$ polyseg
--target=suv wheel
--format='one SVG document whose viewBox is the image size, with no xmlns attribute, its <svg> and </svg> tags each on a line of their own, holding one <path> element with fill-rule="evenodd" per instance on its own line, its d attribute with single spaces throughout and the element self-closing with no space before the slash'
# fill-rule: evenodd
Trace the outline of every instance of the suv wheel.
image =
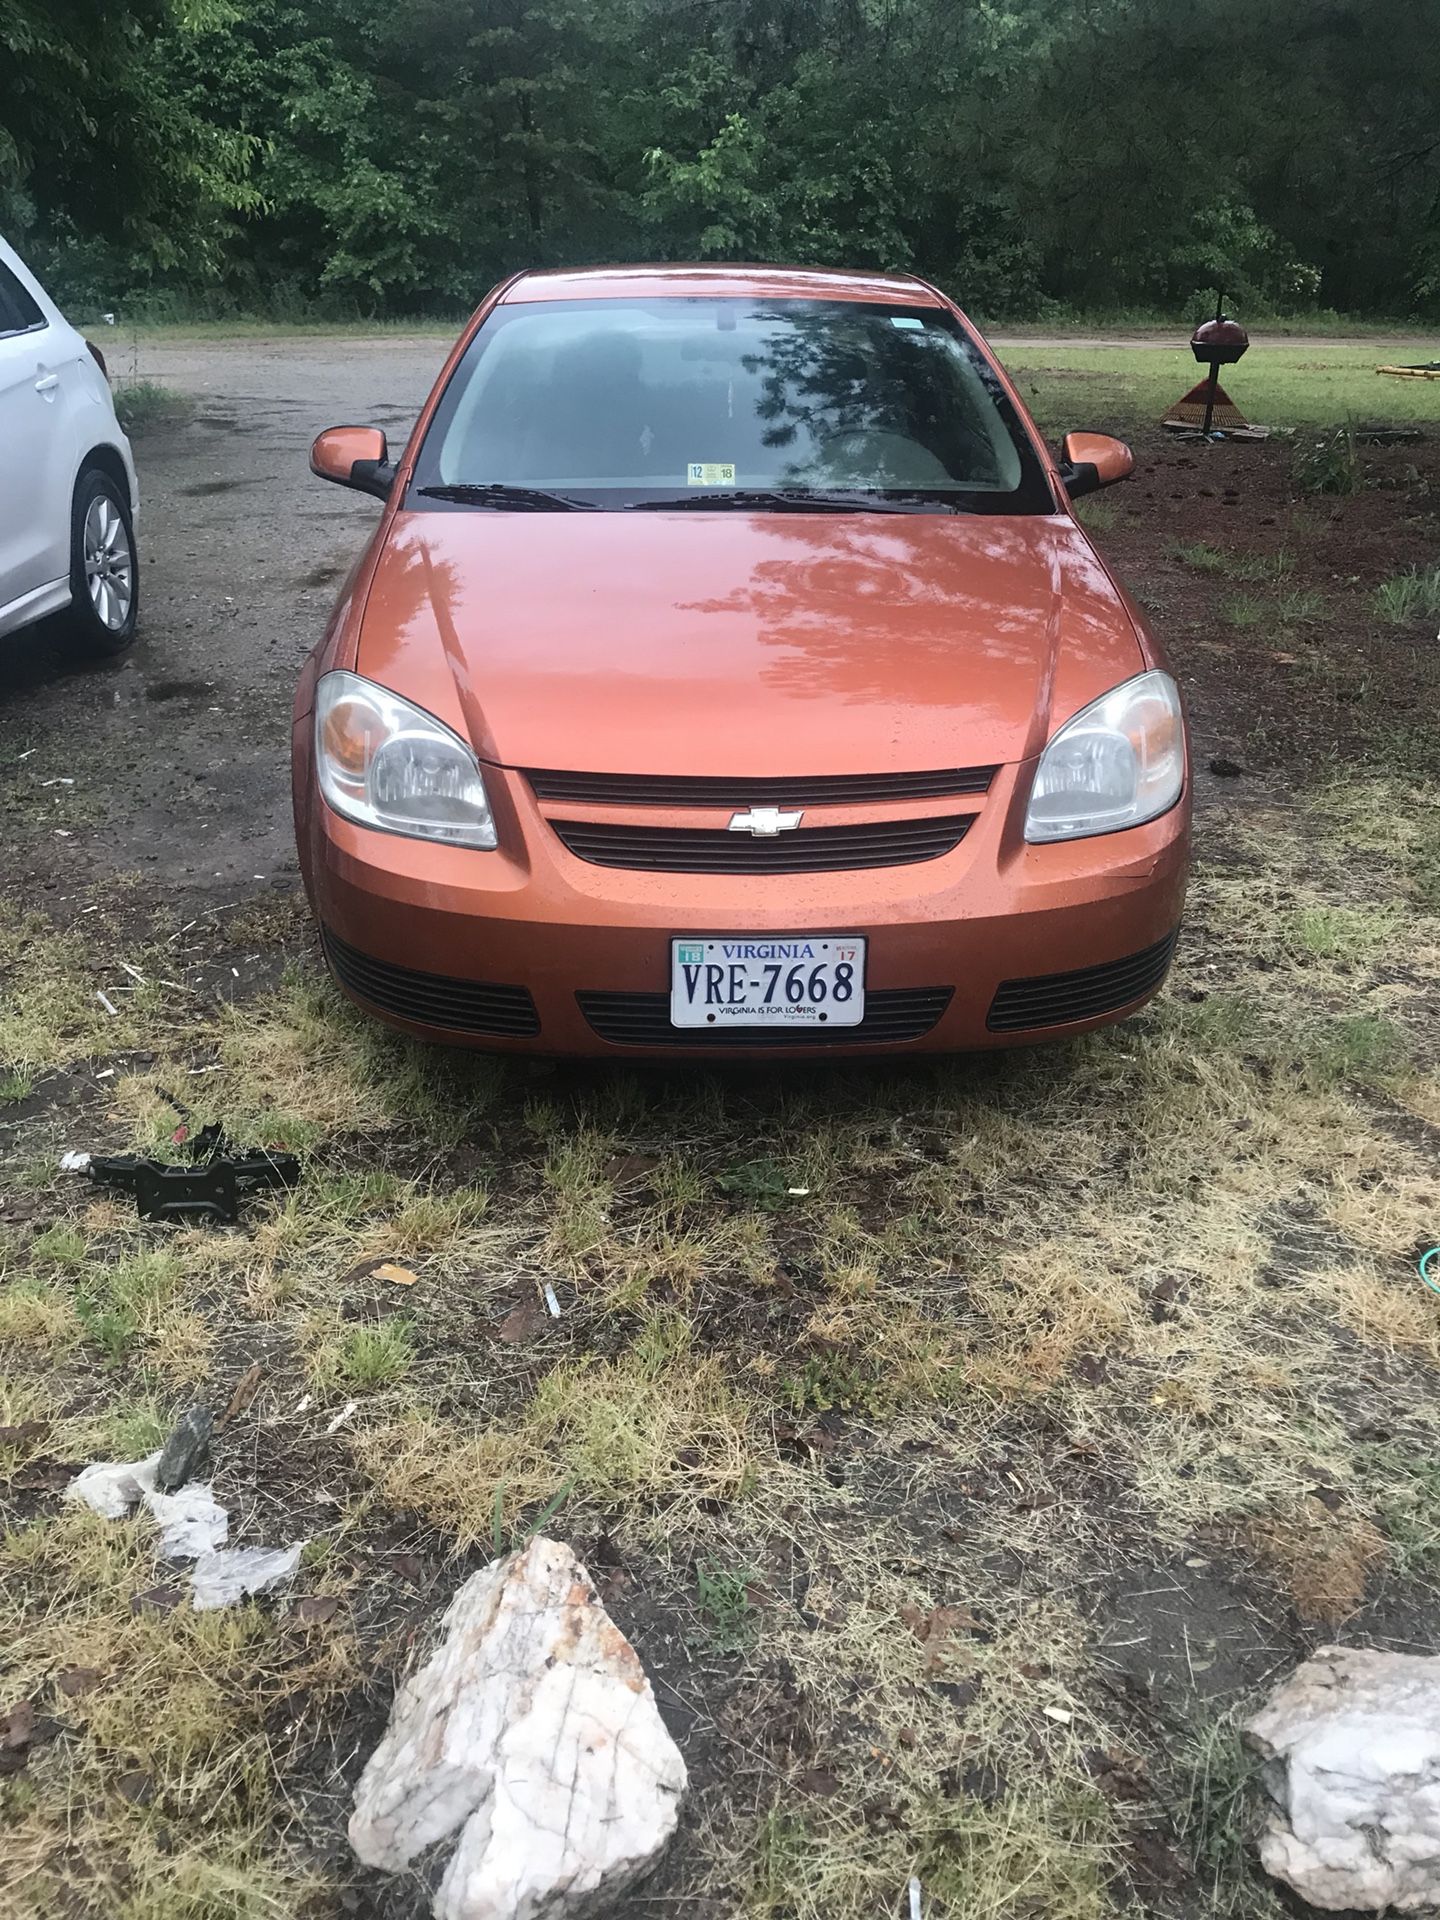
<svg viewBox="0 0 1440 1920">
<path fill-rule="evenodd" d="M 125 498 L 109 475 L 95 467 L 84 470 L 76 486 L 72 509 L 70 631 L 91 651 L 111 656 L 124 650 L 135 638 L 139 596 L 138 566 L 130 510 Z"/>
</svg>

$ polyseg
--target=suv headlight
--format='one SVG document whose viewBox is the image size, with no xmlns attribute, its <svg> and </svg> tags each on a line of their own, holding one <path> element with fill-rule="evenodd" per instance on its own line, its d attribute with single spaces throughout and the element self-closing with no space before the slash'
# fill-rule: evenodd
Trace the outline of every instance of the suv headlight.
<svg viewBox="0 0 1440 1920">
<path fill-rule="evenodd" d="M 316 758 L 320 790 L 337 813 L 366 826 L 406 836 L 489 850 L 497 846 L 496 830 L 477 760 L 470 747 L 435 717 L 387 690 L 353 673 L 337 669 L 320 677 L 316 698 Z"/>
<path fill-rule="evenodd" d="M 1026 814 L 1025 839 L 1031 842 L 1064 840 L 1107 833 L 1146 822 L 1167 811 L 1181 796 L 1185 775 L 1184 723 L 1178 691 L 1170 675 L 1155 669 L 1126 682 L 1076 714 L 1058 730 L 1039 758 Z"/>
</svg>

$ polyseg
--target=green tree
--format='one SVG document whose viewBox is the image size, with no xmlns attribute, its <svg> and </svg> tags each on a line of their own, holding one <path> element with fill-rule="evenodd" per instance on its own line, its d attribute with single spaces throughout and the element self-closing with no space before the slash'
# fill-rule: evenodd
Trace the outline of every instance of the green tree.
<svg viewBox="0 0 1440 1920">
<path fill-rule="evenodd" d="M 166 38 L 193 30 L 164 0 L 0 0 L 0 217 L 8 230 L 29 238 L 61 291 L 82 299 L 100 297 L 118 281 L 172 274 L 200 282 L 220 271 L 221 213 L 255 203 L 246 177 L 251 145 L 237 130 L 193 117 L 168 85 Z"/>
</svg>

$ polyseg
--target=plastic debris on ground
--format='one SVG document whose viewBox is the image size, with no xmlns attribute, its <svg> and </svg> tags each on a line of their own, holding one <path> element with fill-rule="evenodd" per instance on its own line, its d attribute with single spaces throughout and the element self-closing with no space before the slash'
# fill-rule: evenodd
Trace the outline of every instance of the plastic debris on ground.
<svg viewBox="0 0 1440 1920">
<path fill-rule="evenodd" d="M 173 1495 L 154 1491 L 146 1495 L 145 1504 L 161 1529 L 160 1548 L 163 1557 L 172 1561 L 194 1561 L 225 1546 L 228 1539 L 228 1512 L 214 1500 L 209 1484 L 196 1482 L 186 1486 Z"/>
<path fill-rule="evenodd" d="M 196 1406 L 183 1415 L 163 1448 L 136 1462 L 98 1462 L 84 1468 L 65 1488 L 65 1498 L 83 1504 L 106 1519 L 123 1519 L 142 1503 L 160 1528 L 159 1552 L 166 1561 L 192 1561 L 192 1601 L 196 1611 L 214 1610 L 287 1581 L 299 1566 L 303 1541 L 278 1548 L 228 1548 L 229 1515 L 214 1498 L 210 1484 L 189 1477 L 208 1464 L 216 1422 L 208 1407 Z M 242 1378 L 222 1419 L 228 1420 L 244 1392 L 252 1397 L 260 1372 L 257 1362 Z"/>
<path fill-rule="evenodd" d="M 153 1472 L 160 1457 L 159 1450 L 145 1460 L 127 1463 L 99 1462 L 85 1467 L 65 1488 L 65 1498 L 80 1502 L 102 1517 L 116 1519 L 125 1517 L 153 1486 Z"/>
<path fill-rule="evenodd" d="M 304 1543 L 298 1542 L 283 1549 L 237 1548 L 205 1553 L 196 1560 L 192 1577 L 192 1603 L 196 1611 L 215 1610 L 280 1585 L 292 1578 L 299 1566 Z"/>
<path fill-rule="evenodd" d="M 160 1528 L 160 1552 L 165 1559 L 176 1561 L 190 1560 L 224 1545 L 228 1537 L 228 1512 L 214 1500 L 209 1483 L 193 1482 L 170 1494 L 158 1491 L 154 1480 L 164 1450 L 158 1450 L 143 1460 L 129 1463 L 100 1462 L 88 1466 L 67 1485 L 64 1498 L 82 1503 L 106 1519 L 123 1519 L 142 1503 Z"/>
</svg>

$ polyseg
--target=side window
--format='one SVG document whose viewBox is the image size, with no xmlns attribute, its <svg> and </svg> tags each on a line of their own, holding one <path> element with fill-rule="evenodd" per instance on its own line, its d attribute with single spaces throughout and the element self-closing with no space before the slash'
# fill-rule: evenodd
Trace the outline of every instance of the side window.
<svg viewBox="0 0 1440 1920">
<path fill-rule="evenodd" d="M 45 324 L 44 315 L 31 294 L 4 262 L 0 260 L 0 335 L 25 331 Z"/>
</svg>

